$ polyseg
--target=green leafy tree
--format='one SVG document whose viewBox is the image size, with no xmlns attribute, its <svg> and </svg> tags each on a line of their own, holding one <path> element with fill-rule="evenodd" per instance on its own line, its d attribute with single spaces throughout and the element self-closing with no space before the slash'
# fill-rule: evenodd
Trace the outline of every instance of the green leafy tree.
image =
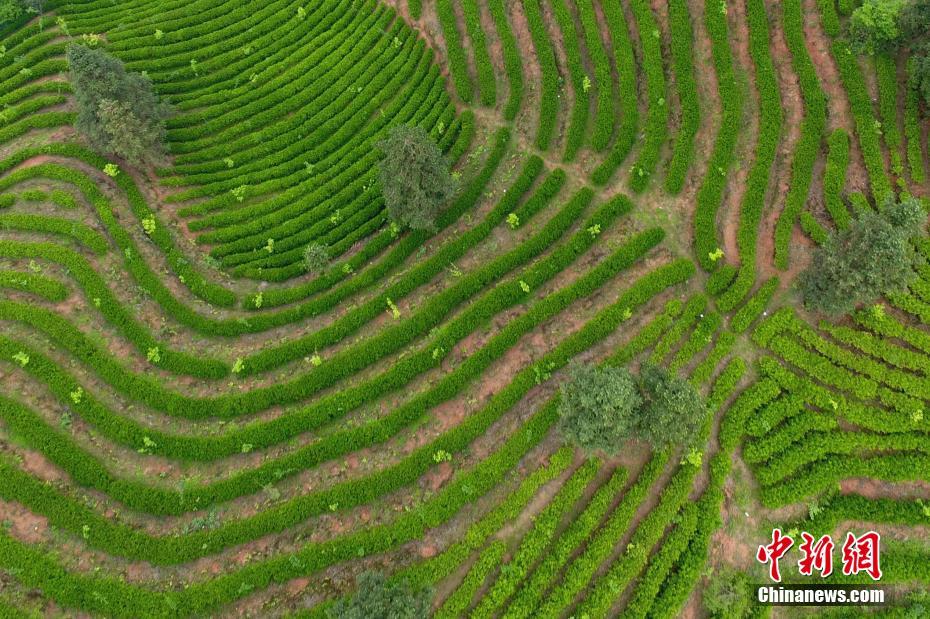
<svg viewBox="0 0 930 619">
<path fill-rule="evenodd" d="M 428 590 L 413 590 L 405 583 L 400 584 L 389 582 L 383 574 L 376 572 L 364 572 L 357 578 L 357 590 L 353 596 L 339 601 L 327 611 L 329 619 L 425 619 L 429 616 L 432 593 Z"/>
<path fill-rule="evenodd" d="M 921 97 L 928 106 L 930 106 L 930 44 L 923 45 L 923 51 L 918 54 L 914 54 L 913 62 L 912 87 L 916 88 Z"/>
<path fill-rule="evenodd" d="M 749 612 L 752 599 L 750 594 L 751 590 L 750 580 L 746 574 L 729 569 L 717 569 L 709 576 L 703 594 L 702 602 L 705 609 L 711 617 L 723 619 L 739 619 L 745 617 Z"/>
<path fill-rule="evenodd" d="M 868 212 L 856 219 L 847 229 L 832 232 L 825 243 L 815 250 L 811 266 L 798 278 L 806 307 L 810 309 L 836 315 L 847 313 L 861 303 L 871 303 L 883 294 L 904 290 L 916 276 L 914 269 L 921 260 L 910 239 L 919 234 L 926 220 L 926 214 L 919 200 L 911 198 L 898 202 L 890 199 L 879 212 Z"/>
<path fill-rule="evenodd" d="M 900 14 L 899 25 L 901 32 L 902 43 L 910 47 L 911 55 L 909 69 L 911 76 L 910 86 L 916 89 L 927 105 L 930 106 L 930 0 L 912 0 L 905 5 Z"/>
<path fill-rule="evenodd" d="M 400 125 L 392 128 L 385 139 L 378 144 L 383 154 L 379 167 L 381 188 L 389 214 L 396 222 L 418 230 L 433 230 L 438 215 L 454 194 L 455 184 L 442 153 L 423 128 Z"/>
<path fill-rule="evenodd" d="M 930 592 L 926 591 L 915 591 L 906 595 L 905 601 L 903 605 L 903 612 L 902 616 L 906 619 L 926 619 L 930 614 Z"/>
<path fill-rule="evenodd" d="M 15 0 L 0 0 L 0 27 L 19 18 L 23 13 L 23 7 Z"/>
<path fill-rule="evenodd" d="M 911 60 L 911 73 L 909 86 L 916 89 L 926 105 L 930 106 L 930 43 L 923 46 L 920 52 L 914 54 Z"/>
<path fill-rule="evenodd" d="M 601 451 L 611 454 L 617 454 L 626 441 L 635 435 L 637 413 L 642 402 L 635 380 L 627 368 L 599 367 L 572 363 L 568 370 L 568 380 L 562 385 L 559 409 L 561 434 L 570 442 L 588 452 Z"/>
<path fill-rule="evenodd" d="M 311 273 L 317 273 L 323 271 L 326 267 L 330 259 L 327 248 L 321 244 L 314 242 L 306 246 L 303 253 L 303 263 L 306 270 Z"/>
<path fill-rule="evenodd" d="M 78 109 L 76 127 L 88 140 L 94 149 L 104 154 L 113 154 L 137 164 L 150 162 L 164 155 L 165 124 L 170 108 L 158 98 L 148 77 L 126 71 L 121 61 L 98 49 L 72 44 L 67 49 L 71 80 Z"/>
<path fill-rule="evenodd" d="M 637 438 L 647 442 L 655 448 L 685 446 L 692 443 L 707 413 L 704 401 L 689 382 L 663 367 L 645 363 L 640 367 L 639 382 L 639 389 L 642 401 L 635 430 Z"/>
<path fill-rule="evenodd" d="M 852 14 L 849 27 L 851 41 L 856 51 L 870 55 L 892 51 L 901 43 L 902 32 L 899 26 L 899 20 L 905 4 L 903 0 L 866 0 Z"/>
<path fill-rule="evenodd" d="M 900 12 L 899 17 L 899 27 L 904 41 L 920 44 L 930 41 L 930 0 L 913 0 L 907 2 Z"/>
</svg>

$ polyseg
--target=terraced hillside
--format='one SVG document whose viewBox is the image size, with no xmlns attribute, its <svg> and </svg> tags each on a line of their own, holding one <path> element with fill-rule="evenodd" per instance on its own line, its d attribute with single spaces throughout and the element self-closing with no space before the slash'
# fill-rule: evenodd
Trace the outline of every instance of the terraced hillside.
<svg viewBox="0 0 930 619">
<path fill-rule="evenodd" d="M 367 570 L 431 591 L 436 617 L 704 617 L 708 584 L 735 571 L 758 583 L 766 573 L 754 555 L 774 527 L 841 534 L 852 528 L 882 532 L 883 584 L 896 585 L 900 613 L 930 581 L 930 280 L 925 263 L 909 288 L 834 320 L 803 309 L 796 283 L 818 244 L 891 197 L 929 197 L 928 109 L 916 89 L 916 60 L 907 52 L 858 57 L 846 39 L 853 2 L 826 0 L 339 0 L 246 2 L 242 0 L 54 0 L 0 28 L 0 616 L 332 616 Z M 655 449 L 633 442 L 616 457 L 589 455 L 566 444 L 557 430 L 560 390 L 571 361 L 618 367 L 655 363 L 685 376 L 708 403 L 695 449 Z M 164 164 L 144 167 L 95 153 L 74 127 L 75 106 L 65 53 L 70 44 L 103 49 L 150 79 L 172 107 Z M 405 229 L 391 221 L 378 182 L 379 143 L 393 126 L 425 128 L 451 164 L 459 187 L 431 232 Z M 331 261 L 321 273 L 308 273 L 302 256 L 310 243 L 324 246 Z M 914 238 L 916 251 L 930 260 L 930 242 Z"/>
</svg>

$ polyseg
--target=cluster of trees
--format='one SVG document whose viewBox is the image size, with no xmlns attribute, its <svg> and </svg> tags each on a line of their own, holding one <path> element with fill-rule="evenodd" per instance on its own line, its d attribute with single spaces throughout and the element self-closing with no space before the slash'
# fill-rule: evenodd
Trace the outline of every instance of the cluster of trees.
<svg viewBox="0 0 930 619">
<path fill-rule="evenodd" d="M 689 445 L 695 437 L 706 415 L 706 405 L 690 383 L 664 368 L 650 364 L 643 364 L 637 377 L 625 367 L 599 367 L 574 363 L 569 369 L 569 378 L 562 386 L 559 410 L 561 434 L 568 440 L 588 452 L 618 453 L 629 439 L 641 440 L 656 448 Z"/>
<path fill-rule="evenodd" d="M 126 71 L 122 62 L 102 50 L 72 43 L 67 50 L 71 81 L 78 110 L 76 127 L 88 140 L 93 148 L 103 154 L 116 155 L 136 164 L 150 163 L 165 155 L 166 122 L 170 107 L 156 95 L 151 81 L 147 76 Z"/>
<path fill-rule="evenodd" d="M 849 26 L 850 39 L 854 49 L 858 52 L 871 55 L 885 53 L 894 53 L 903 48 L 911 49 L 915 59 L 915 77 L 916 85 L 926 103 L 930 104 L 930 0 L 866 0 L 852 14 Z"/>
<path fill-rule="evenodd" d="M 872 302 L 883 294 L 904 290 L 917 276 L 915 269 L 921 259 L 911 240 L 922 231 L 927 215 L 918 198 L 905 198 L 899 202 L 890 197 L 880 210 L 863 213 L 845 229 L 832 232 L 824 243 L 815 251 L 811 265 L 800 275 L 799 282 L 806 308 L 834 315 L 846 314 L 861 303 Z"/>
</svg>

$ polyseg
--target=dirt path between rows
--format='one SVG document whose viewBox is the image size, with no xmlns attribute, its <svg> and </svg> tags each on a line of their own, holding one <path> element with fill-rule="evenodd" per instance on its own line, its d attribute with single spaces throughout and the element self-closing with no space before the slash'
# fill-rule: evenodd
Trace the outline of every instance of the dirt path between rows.
<svg viewBox="0 0 930 619">
<path fill-rule="evenodd" d="M 786 198 L 791 184 L 793 155 L 801 132 L 801 126 L 805 113 L 799 82 L 792 65 L 792 60 L 784 33 L 780 3 L 773 0 L 767 0 L 766 7 L 769 18 L 770 51 L 775 68 L 784 116 L 780 143 L 770 175 L 768 193 L 757 239 L 757 270 L 766 279 L 777 272 L 774 262 L 776 224 L 785 206 Z"/>
<path fill-rule="evenodd" d="M 868 185 L 864 162 L 858 142 L 855 138 L 855 127 L 848 99 L 832 54 L 830 39 L 823 29 L 817 0 L 802 0 L 803 4 L 805 41 L 821 86 L 827 97 L 828 116 L 827 121 L 827 131 L 831 132 L 838 128 L 845 130 L 850 137 L 850 161 L 847 173 L 847 188 L 851 191 L 867 191 Z"/>
</svg>

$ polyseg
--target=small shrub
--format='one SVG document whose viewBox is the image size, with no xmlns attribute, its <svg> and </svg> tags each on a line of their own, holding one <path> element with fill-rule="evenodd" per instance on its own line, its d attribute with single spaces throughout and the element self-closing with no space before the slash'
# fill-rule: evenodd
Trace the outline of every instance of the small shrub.
<svg viewBox="0 0 930 619">
<path fill-rule="evenodd" d="M 324 270 L 328 264 L 330 259 L 327 248 L 321 244 L 317 243 L 311 243 L 306 246 L 303 253 L 303 264 L 307 272 L 312 273 L 318 273 Z"/>
</svg>

